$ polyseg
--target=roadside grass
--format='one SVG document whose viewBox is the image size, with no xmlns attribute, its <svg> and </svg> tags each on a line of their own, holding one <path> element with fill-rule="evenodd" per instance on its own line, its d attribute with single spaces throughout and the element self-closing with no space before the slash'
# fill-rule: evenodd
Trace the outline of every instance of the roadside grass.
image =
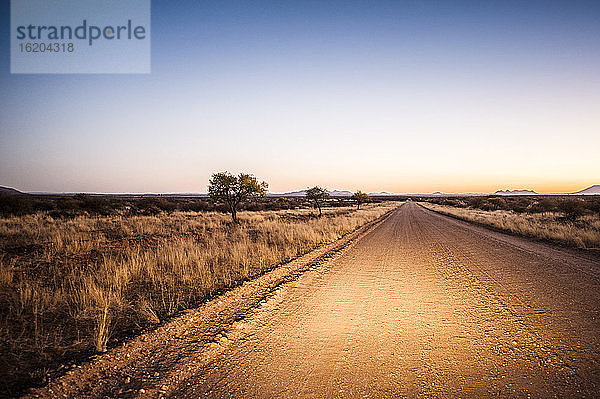
<svg viewBox="0 0 600 399">
<path fill-rule="evenodd" d="M 600 248 L 600 214 L 588 214 L 578 217 L 574 220 L 567 218 L 561 212 L 525 213 L 520 213 L 510 210 L 484 210 L 469 208 L 462 208 L 431 203 L 422 203 L 426 208 L 461 219 L 492 227 L 501 230 L 516 234 L 553 242 L 568 246 L 583 248 Z"/>
<path fill-rule="evenodd" d="M 240 212 L 240 225 L 231 224 L 229 215 L 215 212 L 186 212 L 162 213 L 151 216 L 80 216 L 73 218 L 53 218 L 46 213 L 0 218 L 0 380 L 0 390 L 12 397 L 28 386 L 44 382 L 48 372 L 70 361 L 104 351 L 112 344 L 153 324 L 158 323 L 184 309 L 196 306 L 218 292 L 264 272 L 314 249 L 320 245 L 335 240 L 396 207 L 397 203 L 368 204 L 360 210 L 350 207 L 327 209 L 321 218 L 314 217 L 312 211 L 307 209 L 249 212 Z"/>
</svg>

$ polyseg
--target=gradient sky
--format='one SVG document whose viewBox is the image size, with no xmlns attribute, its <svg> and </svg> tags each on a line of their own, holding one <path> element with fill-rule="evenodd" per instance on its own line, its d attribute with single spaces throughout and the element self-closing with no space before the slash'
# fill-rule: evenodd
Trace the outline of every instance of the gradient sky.
<svg viewBox="0 0 600 399">
<path fill-rule="evenodd" d="M 148 75 L 11 75 L 9 71 L 9 1 L 0 0 L 0 185 L 31 191 L 84 192 L 204 192 L 211 173 L 222 170 L 250 172 L 270 183 L 270 191 L 279 192 L 316 185 L 340 189 L 404 192 L 487 192 L 499 189 L 527 188 L 543 192 L 569 192 L 600 183 L 600 1 L 389 1 L 298 1 L 258 2 L 152 1 L 152 73 Z"/>
</svg>

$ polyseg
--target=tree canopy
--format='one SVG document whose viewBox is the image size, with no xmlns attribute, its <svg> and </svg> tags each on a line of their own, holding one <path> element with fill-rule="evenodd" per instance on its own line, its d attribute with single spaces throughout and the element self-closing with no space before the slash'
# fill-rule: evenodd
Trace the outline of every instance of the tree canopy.
<svg viewBox="0 0 600 399">
<path fill-rule="evenodd" d="M 357 202 L 357 208 L 360 209 L 360 205 L 364 203 L 367 203 L 371 201 L 371 199 L 368 194 L 365 193 L 359 190 L 353 194 L 351 198 L 353 200 Z"/>
<path fill-rule="evenodd" d="M 265 182 L 259 182 L 256 177 L 250 174 L 241 173 L 237 176 L 233 175 L 228 172 L 220 172 L 212 175 L 209 181 L 208 192 L 212 201 L 225 203 L 232 216 L 234 223 L 238 223 L 237 214 L 237 210 L 240 203 L 260 197 L 265 196 L 269 185 Z"/>
<path fill-rule="evenodd" d="M 321 206 L 321 202 L 326 199 L 330 198 L 330 196 L 326 189 L 324 189 L 318 186 L 314 186 L 316 187 L 311 188 L 306 191 L 306 198 L 310 201 L 312 201 L 314 205 L 319 211 L 319 216 L 323 215 L 322 214 Z"/>
</svg>

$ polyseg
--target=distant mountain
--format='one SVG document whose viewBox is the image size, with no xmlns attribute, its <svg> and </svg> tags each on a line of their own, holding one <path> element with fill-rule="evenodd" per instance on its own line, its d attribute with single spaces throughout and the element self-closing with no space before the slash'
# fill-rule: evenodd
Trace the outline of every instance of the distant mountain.
<svg viewBox="0 0 600 399">
<path fill-rule="evenodd" d="M 368 193 L 368 195 L 374 197 L 391 196 L 397 196 L 397 194 L 392 193 L 383 191 L 381 192 L 376 192 Z"/>
<path fill-rule="evenodd" d="M 328 193 L 333 197 L 350 197 L 354 194 L 352 192 L 345 190 L 333 190 L 329 191 L 328 189 Z"/>
<path fill-rule="evenodd" d="M 283 193 L 268 193 L 267 196 L 272 197 L 302 197 L 306 195 L 306 190 L 300 190 L 298 191 L 289 192 Z"/>
<path fill-rule="evenodd" d="M 420 197 L 465 197 L 480 196 L 484 196 L 488 194 L 476 193 L 446 193 L 438 191 L 431 193 L 417 193 L 407 194 L 405 195 Z"/>
<path fill-rule="evenodd" d="M 510 196 L 521 195 L 538 195 L 538 193 L 534 191 L 528 190 L 499 190 L 492 194 L 495 195 L 506 195 Z"/>
<path fill-rule="evenodd" d="M 12 195 L 22 195 L 23 193 L 17 190 L 12 188 L 4 187 L 0 186 L 0 195 L 7 195 L 5 196 Z"/>
<path fill-rule="evenodd" d="M 271 196 L 294 197 L 304 197 L 306 194 L 307 190 L 298 190 L 300 191 L 295 191 L 278 194 L 279 193 L 270 193 L 267 195 Z M 349 197 L 353 195 L 353 193 L 349 191 L 345 190 L 327 190 L 327 192 L 330 196 L 335 197 Z"/>
<path fill-rule="evenodd" d="M 579 195 L 600 195 L 600 185 L 594 185 L 582 190 L 574 193 L 572 194 Z"/>
</svg>

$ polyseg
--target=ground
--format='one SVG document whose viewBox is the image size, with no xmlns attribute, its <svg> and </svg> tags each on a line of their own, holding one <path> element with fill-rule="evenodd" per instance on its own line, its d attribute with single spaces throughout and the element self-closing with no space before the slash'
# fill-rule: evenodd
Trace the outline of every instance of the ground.
<svg viewBox="0 0 600 399">
<path fill-rule="evenodd" d="M 347 237 L 345 242 L 329 246 L 248 283 L 111 352 L 51 383 L 48 387 L 31 392 L 43 396 L 91 397 L 120 396 L 243 398 L 298 397 L 498 397 L 592 397 L 600 394 L 600 258 L 585 251 L 556 247 L 484 229 L 427 210 L 409 201 L 381 222 Z"/>
</svg>

